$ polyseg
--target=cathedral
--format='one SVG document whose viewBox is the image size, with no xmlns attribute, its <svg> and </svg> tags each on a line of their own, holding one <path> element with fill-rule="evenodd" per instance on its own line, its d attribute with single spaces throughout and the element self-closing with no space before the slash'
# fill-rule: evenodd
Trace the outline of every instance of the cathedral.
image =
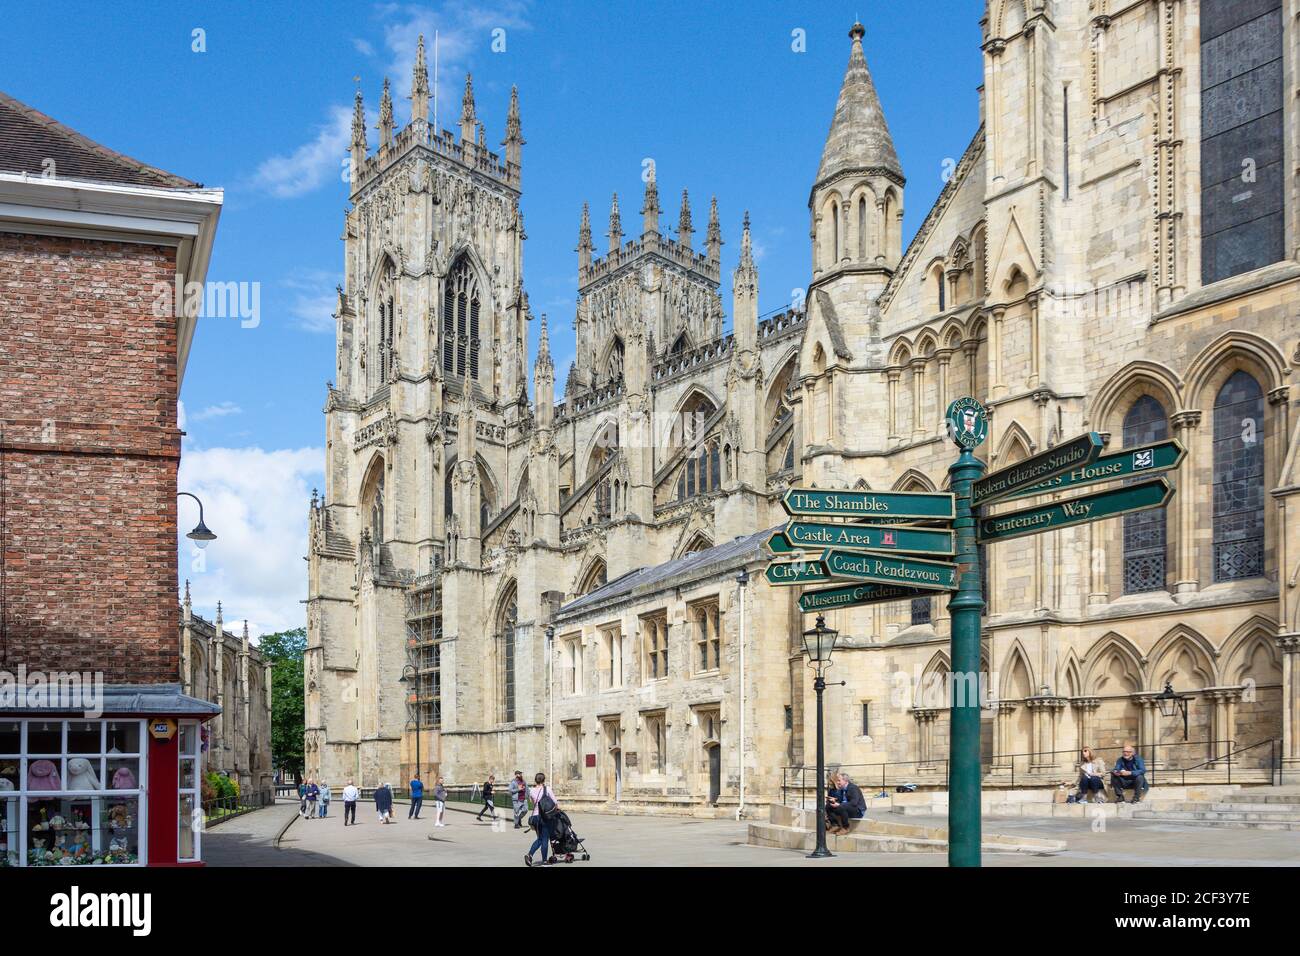
<svg viewBox="0 0 1300 956">
<path fill-rule="evenodd" d="M 1176 438 L 1184 449 L 1166 508 L 984 546 L 982 762 L 987 783 L 1064 780 L 1082 743 L 1106 752 L 1134 740 L 1152 765 L 1202 773 L 1232 764 L 1242 779 L 1300 772 L 1300 423 L 1290 421 L 1292 373 L 1300 358 L 1296 185 L 1295 44 L 1284 44 L 1282 0 L 989 0 L 982 23 L 983 84 L 971 99 L 970 142 L 914 236 L 902 241 L 905 177 L 855 24 L 821 159 L 808 152 L 810 269 L 804 301 L 762 316 L 747 215 L 741 225 L 726 329 L 719 209 L 711 202 L 700 243 L 690 196 L 662 198 L 652 170 L 635 209 L 613 196 L 601 250 L 584 204 L 579 227 L 575 359 L 558 391 L 546 317 L 531 313 L 522 272 L 522 124 L 513 92 L 500 153 L 490 151 L 467 76 L 457 132 L 432 128 L 423 42 L 413 70 L 410 123 L 398 130 L 386 82 L 373 152 L 357 93 L 334 380 L 326 393 L 326 485 L 310 508 L 306 739 L 307 774 L 369 786 L 438 772 L 454 785 L 545 769 L 566 804 L 629 812 L 733 814 L 777 801 L 814 752 L 811 675 L 802 656 L 798 589 L 768 584 L 769 538 L 786 520 L 779 498 L 791 486 L 942 491 L 955 453 L 940 424 L 949 401 L 970 394 L 989 409 L 988 468 L 1000 468 L 1091 430 L 1115 449 Z M 943 785 L 947 748 L 948 609 L 944 596 L 828 612 L 840 636 L 826 699 L 827 757 L 864 777 Z M 1156 697 L 1169 684 L 1185 699 L 1188 724 L 1162 717 Z"/>
</svg>

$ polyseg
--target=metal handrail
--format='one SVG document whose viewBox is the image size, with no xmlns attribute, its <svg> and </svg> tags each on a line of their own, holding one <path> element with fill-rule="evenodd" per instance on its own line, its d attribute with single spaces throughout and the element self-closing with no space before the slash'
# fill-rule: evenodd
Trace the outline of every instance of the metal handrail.
<svg viewBox="0 0 1300 956">
<path fill-rule="evenodd" d="M 1271 737 L 1258 741 L 1253 744 L 1230 750 L 1225 754 L 1211 758 L 1203 762 L 1181 770 L 1182 780 L 1185 786 L 1187 772 L 1196 770 L 1211 764 L 1222 762 L 1226 763 L 1227 776 L 1228 783 L 1231 783 L 1231 773 L 1235 755 L 1253 750 L 1266 744 L 1270 746 L 1269 768 L 1270 772 L 1270 785 L 1280 785 L 1282 777 L 1280 760 L 1278 758 L 1278 749 L 1281 742 L 1279 738 Z M 1274 770 L 1277 770 L 1277 780 L 1274 784 Z"/>
</svg>

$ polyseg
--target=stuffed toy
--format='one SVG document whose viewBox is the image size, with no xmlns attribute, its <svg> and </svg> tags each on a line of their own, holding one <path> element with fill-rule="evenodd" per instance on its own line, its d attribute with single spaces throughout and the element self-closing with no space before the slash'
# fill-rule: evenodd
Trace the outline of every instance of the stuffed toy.
<svg viewBox="0 0 1300 956">
<path fill-rule="evenodd" d="M 135 789 L 137 785 L 136 779 L 130 768 L 124 766 L 118 768 L 113 774 L 110 786 L 111 789 Z"/>
<path fill-rule="evenodd" d="M 10 791 L 14 790 L 13 782 L 0 776 L 0 791 Z"/>
<path fill-rule="evenodd" d="M 82 758 L 73 758 L 68 761 L 68 778 L 67 789 L 80 791 L 101 789 L 99 781 L 89 760 Z"/>
<path fill-rule="evenodd" d="M 110 808 L 108 812 L 110 829 L 115 830 L 128 828 L 130 824 L 130 820 L 128 811 L 125 805 L 119 804 Z"/>
<path fill-rule="evenodd" d="M 62 789 L 58 769 L 55 764 L 48 760 L 36 760 L 29 766 L 28 775 L 28 791 L 56 791 Z"/>
</svg>

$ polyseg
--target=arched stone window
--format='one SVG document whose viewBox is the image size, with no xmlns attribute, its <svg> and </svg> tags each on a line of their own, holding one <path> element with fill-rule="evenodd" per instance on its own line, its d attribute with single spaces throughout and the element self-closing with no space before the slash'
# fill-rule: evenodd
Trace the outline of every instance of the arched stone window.
<svg viewBox="0 0 1300 956">
<path fill-rule="evenodd" d="M 384 477 L 381 472 L 376 485 L 370 507 L 370 522 L 372 538 L 377 544 L 384 539 Z"/>
<path fill-rule="evenodd" d="M 447 374 L 478 379 L 481 338 L 480 318 L 482 309 L 481 294 L 477 277 L 467 257 L 462 256 L 445 279 L 443 289 L 442 360 L 443 371 Z"/>
<path fill-rule="evenodd" d="M 623 376 L 624 369 L 625 347 L 621 337 L 616 336 L 610 349 L 606 363 L 606 373 L 608 381 L 613 382 L 620 380 Z"/>
<path fill-rule="evenodd" d="M 1166 586 L 1167 526 L 1165 509 L 1161 508 L 1125 515 L 1123 529 L 1123 587 L 1126 594 L 1161 590 Z M 1169 425 L 1166 413 L 1160 402 L 1150 395 L 1144 395 L 1131 406 L 1123 421 L 1123 444 L 1125 448 L 1166 440 L 1169 436 Z"/>
<path fill-rule="evenodd" d="M 389 380 L 393 367 L 393 350 L 394 342 L 396 273 L 392 261 L 387 259 L 375 295 L 375 312 L 371 328 L 371 353 L 373 357 L 369 371 L 369 383 L 372 390 L 378 389 Z"/>
<path fill-rule="evenodd" d="M 515 643 L 518 614 L 516 586 L 511 582 L 499 606 L 495 630 L 497 646 L 498 684 L 500 691 L 501 723 L 514 723 L 516 718 L 515 679 Z"/>
<path fill-rule="evenodd" d="M 838 202 L 832 201 L 831 211 L 832 215 L 832 230 L 831 237 L 832 241 L 831 250 L 831 265 L 833 266 L 838 262 L 840 255 L 840 236 L 839 207 Z"/>
<path fill-rule="evenodd" d="M 857 231 L 858 235 L 858 257 L 861 261 L 866 259 L 868 250 L 867 236 L 868 232 L 867 207 L 866 197 L 860 197 L 858 204 Z"/>
<path fill-rule="evenodd" d="M 1215 400 L 1213 439 L 1213 543 L 1214 581 L 1219 582 L 1261 576 L 1264 572 L 1264 402 L 1262 389 L 1256 380 L 1246 372 L 1237 370 L 1224 383 Z"/>
</svg>

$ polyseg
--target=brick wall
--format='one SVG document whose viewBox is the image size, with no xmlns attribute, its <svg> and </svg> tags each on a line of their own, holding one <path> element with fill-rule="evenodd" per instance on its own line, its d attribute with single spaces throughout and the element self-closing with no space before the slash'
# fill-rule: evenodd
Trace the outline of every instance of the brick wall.
<svg viewBox="0 0 1300 956">
<path fill-rule="evenodd" d="M 175 255 L 169 248 L 55 237 L 0 235 L 0 547 L 2 551 L 3 631 L 0 635 L 0 666 L 103 671 L 107 682 L 158 682 L 179 680 L 179 650 L 176 635 L 176 470 L 179 458 L 179 433 L 176 426 L 176 327 L 171 315 L 154 316 L 154 283 L 174 281 Z"/>
</svg>

